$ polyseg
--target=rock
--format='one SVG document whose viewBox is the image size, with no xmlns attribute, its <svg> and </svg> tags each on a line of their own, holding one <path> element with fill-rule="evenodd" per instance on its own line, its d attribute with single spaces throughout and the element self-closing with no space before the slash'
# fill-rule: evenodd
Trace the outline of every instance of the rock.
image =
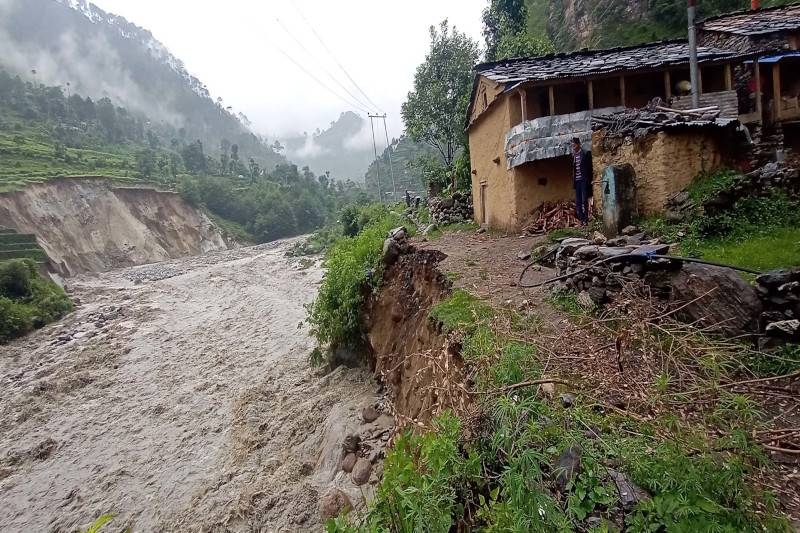
<svg viewBox="0 0 800 533">
<path fill-rule="evenodd" d="M 320 501 L 320 514 L 323 521 L 335 518 L 341 514 L 351 511 L 353 507 L 349 497 L 340 489 L 332 487 L 323 495 Z"/>
<path fill-rule="evenodd" d="M 356 434 L 351 434 L 346 436 L 343 443 L 343 449 L 345 453 L 357 453 L 359 446 L 361 440 L 360 435 Z"/>
<path fill-rule="evenodd" d="M 800 293 L 800 282 L 795 281 L 788 283 L 784 284 L 778 287 L 778 292 L 783 293 Z"/>
<path fill-rule="evenodd" d="M 780 270 L 772 271 L 760 275 L 756 278 L 756 282 L 764 287 L 777 289 L 779 287 L 792 281 L 792 274 L 790 271 Z"/>
<path fill-rule="evenodd" d="M 400 248 L 396 240 L 390 238 L 386 238 L 383 245 L 382 256 L 382 260 L 385 266 L 390 266 L 396 262 L 401 252 Z"/>
<path fill-rule="evenodd" d="M 357 460 L 357 456 L 353 453 L 348 453 L 342 461 L 341 468 L 343 471 L 348 473 L 352 472 L 354 466 Z"/>
<path fill-rule="evenodd" d="M 598 254 L 600 257 L 605 258 L 615 257 L 627 254 L 631 252 L 626 248 L 621 248 L 613 247 L 601 246 L 597 248 Z"/>
<path fill-rule="evenodd" d="M 530 259 L 532 254 L 528 251 L 520 251 L 517 255 L 518 260 L 526 261 Z"/>
<path fill-rule="evenodd" d="M 560 242 L 558 254 L 559 256 L 572 255 L 574 251 L 583 246 L 592 244 L 587 239 L 579 238 L 567 238 Z"/>
<path fill-rule="evenodd" d="M 796 341 L 800 340 L 800 320 L 796 319 L 786 320 L 768 324 L 766 328 L 766 334 L 770 337 L 784 339 L 790 341 Z"/>
<path fill-rule="evenodd" d="M 361 415 L 362 413 L 362 418 L 365 423 L 370 423 L 376 420 L 380 416 L 380 412 L 372 406 L 368 406 L 363 409 Z"/>
<path fill-rule="evenodd" d="M 594 303 L 589 294 L 587 290 L 582 290 L 577 297 L 577 301 L 580 306 L 585 309 L 591 309 L 594 307 Z"/>
<path fill-rule="evenodd" d="M 629 225 L 622 229 L 621 233 L 624 235 L 628 236 L 633 235 L 639 232 L 639 228 L 633 225 Z"/>
<path fill-rule="evenodd" d="M 605 303 L 606 297 L 607 295 L 606 290 L 601 287 L 596 286 L 597 284 L 594 286 L 589 288 L 588 291 L 589 296 L 594 303 L 599 306 Z"/>
<path fill-rule="evenodd" d="M 616 471 L 612 469 L 608 469 L 609 474 L 615 483 L 620 499 L 620 503 L 626 512 L 630 511 L 641 501 L 650 499 L 649 494 L 629 480 L 625 474 Z"/>
<path fill-rule="evenodd" d="M 353 467 L 351 475 L 353 482 L 357 485 L 362 485 L 368 482 L 371 474 L 372 466 L 369 460 L 365 458 L 359 458 Z"/>
<path fill-rule="evenodd" d="M 580 471 L 582 450 L 578 444 L 574 444 L 562 452 L 553 471 L 556 473 L 556 482 L 559 489 L 563 491 L 571 479 Z"/>
<path fill-rule="evenodd" d="M 430 224 L 424 228 L 422 232 L 422 235 L 429 235 L 432 231 L 436 230 L 437 226 L 434 224 Z"/>
<path fill-rule="evenodd" d="M 610 247 L 615 247 L 626 246 L 627 244 L 627 238 L 625 237 L 616 237 L 614 238 L 608 239 L 605 244 Z"/>
<path fill-rule="evenodd" d="M 560 399 L 563 407 L 568 408 L 572 407 L 574 404 L 575 398 L 574 394 L 570 393 L 565 393 L 560 396 Z"/>
<path fill-rule="evenodd" d="M 688 303 L 680 312 L 682 317 L 693 323 L 698 322 L 703 326 L 729 337 L 744 335 L 758 331 L 758 318 L 762 311 L 762 304 L 755 289 L 738 275 L 734 270 L 720 267 L 689 263 L 680 270 L 669 274 L 671 289 L 670 300 L 676 303 Z"/>
<path fill-rule="evenodd" d="M 594 231 L 592 235 L 592 241 L 596 244 L 598 245 L 605 244 L 607 240 L 605 236 L 601 232 L 597 231 Z"/>
<path fill-rule="evenodd" d="M 598 256 L 598 252 L 599 248 L 597 245 L 587 245 L 576 249 L 572 255 L 576 257 L 583 260 L 589 260 L 593 259 Z"/>
<path fill-rule="evenodd" d="M 547 399 L 552 399 L 555 395 L 555 384 L 551 382 L 547 383 L 543 383 L 540 385 L 540 389 Z"/>
<path fill-rule="evenodd" d="M 485 231 L 487 231 L 485 227 L 481 227 L 477 229 L 475 233 L 478 234 L 482 234 L 487 232 Z"/>
<path fill-rule="evenodd" d="M 388 236 L 390 238 L 399 241 L 404 240 L 407 236 L 407 232 L 406 228 L 401 226 L 393 229 L 389 231 Z"/>
</svg>

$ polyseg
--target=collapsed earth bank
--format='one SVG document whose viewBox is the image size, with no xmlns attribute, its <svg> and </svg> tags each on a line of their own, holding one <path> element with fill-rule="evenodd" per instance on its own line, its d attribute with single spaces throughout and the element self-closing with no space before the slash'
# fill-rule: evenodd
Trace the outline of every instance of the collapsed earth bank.
<svg viewBox="0 0 800 533">
<path fill-rule="evenodd" d="M 15 229 L 19 233 L 35 234 L 39 244 L 49 258 L 49 269 L 65 277 L 85 272 L 100 272 L 116 268 L 155 262 L 229 248 L 220 231 L 204 213 L 187 203 L 180 195 L 151 188 L 116 186 L 104 178 L 61 178 L 0 194 L 0 225 Z"/>
</svg>

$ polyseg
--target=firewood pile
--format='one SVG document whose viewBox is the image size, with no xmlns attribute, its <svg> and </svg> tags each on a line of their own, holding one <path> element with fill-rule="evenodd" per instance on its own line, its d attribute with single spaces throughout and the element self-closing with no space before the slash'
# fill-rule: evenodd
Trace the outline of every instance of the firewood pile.
<svg viewBox="0 0 800 533">
<path fill-rule="evenodd" d="M 530 235 L 536 235 L 546 233 L 552 230 L 571 227 L 577 227 L 581 224 L 575 215 L 575 202 L 562 201 L 560 202 L 546 202 L 542 205 L 534 219 L 524 226 L 524 232 Z"/>
<path fill-rule="evenodd" d="M 636 135 L 637 133 L 655 131 L 665 127 L 686 124 L 697 125 L 714 124 L 720 115 L 720 108 L 716 106 L 710 106 L 701 108 L 684 110 L 674 109 L 661 105 L 660 99 L 656 99 L 641 109 L 630 109 L 606 115 L 592 117 L 592 126 L 594 130 L 605 129 L 608 135 L 623 136 Z"/>
</svg>

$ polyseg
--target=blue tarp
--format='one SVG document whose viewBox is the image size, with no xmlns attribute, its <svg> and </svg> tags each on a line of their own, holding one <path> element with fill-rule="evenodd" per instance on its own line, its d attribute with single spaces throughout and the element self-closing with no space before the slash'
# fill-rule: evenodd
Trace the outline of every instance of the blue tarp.
<svg viewBox="0 0 800 533">
<path fill-rule="evenodd" d="M 800 51 L 789 51 L 782 53 L 758 58 L 758 62 L 761 64 L 775 63 L 786 57 L 800 57 Z M 752 63 L 752 61 L 748 61 L 745 63 Z"/>
</svg>

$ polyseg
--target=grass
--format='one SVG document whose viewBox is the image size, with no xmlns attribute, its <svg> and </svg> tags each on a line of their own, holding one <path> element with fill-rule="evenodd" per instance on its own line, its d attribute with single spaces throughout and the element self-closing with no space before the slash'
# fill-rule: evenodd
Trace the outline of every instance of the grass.
<svg viewBox="0 0 800 533">
<path fill-rule="evenodd" d="M 696 250 L 702 258 L 712 261 L 744 267 L 763 271 L 789 267 L 800 266 L 800 227 L 785 227 L 773 229 L 766 235 L 758 235 L 743 239 L 731 239 L 709 240 L 701 243 L 697 246 Z"/>
<path fill-rule="evenodd" d="M 448 412 L 436 421 L 432 432 L 404 431 L 388 453 L 382 483 L 366 512 L 340 517 L 326 524 L 329 532 L 405 531 L 529 531 L 534 532 L 617 531 L 619 496 L 610 471 L 619 471 L 649 495 L 623 516 L 625 532 L 788 532 L 788 523 L 776 509 L 774 496 L 750 484 L 750 475 L 766 464 L 761 448 L 752 442 L 749 430 L 759 417 L 759 409 L 747 395 L 723 392 L 704 421 L 716 425 L 717 431 L 671 414 L 638 419 L 606 408 L 578 389 L 574 406 L 568 409 L 541 396 L 536 386 L 518 386 L 542 377 L 543 367 L 551 363 L 552 351 L 538 349 L 538 321 L 512 310 L 497 310 L 464 291 L 457 291 L 433 308 L 429 315 L 447 331 L 459 331 L 463 335 L 462 356 L 473 371 L 475 396 L 479 413 L 470 429 Z M 652 383 L 662 398 L 673 385 L 669 374 L 663 371 Z M 560 463 L 568 452 L 580 455 L 580 465 L 571 476 Z M 800 352 L 787 352 L 787 364 L 794 365 Z M 564 309 L 572 309 L 575 303 L 564 299 Z M 653 335 L 647 342 L 660 343 L 664 340 Z M 600 521 L 593 527 L 587 520 L 591 517 Z"/>
<path fill-rule="evenodd" d="M 551 231 L 547 234 L 547 238 L 549 242 L 553 243 L 558 242 L 566 238 L 574 237 L 585 238 L 587 235 L 587 231 L 582 228 L 564 228 L 560 229 L 556 229 Z"/>
<path fill-rule="evenodd" d="M 425 236 L 430 240 L 436 240 L 442 237 L 445 233 L 460 232 L 468 231 L 473 232 L 479 228 L 479 225 L 473 221 L 468 222 L 464 222 L 446 225 L 444 226 L 437 226 Z"/>
</svg>

